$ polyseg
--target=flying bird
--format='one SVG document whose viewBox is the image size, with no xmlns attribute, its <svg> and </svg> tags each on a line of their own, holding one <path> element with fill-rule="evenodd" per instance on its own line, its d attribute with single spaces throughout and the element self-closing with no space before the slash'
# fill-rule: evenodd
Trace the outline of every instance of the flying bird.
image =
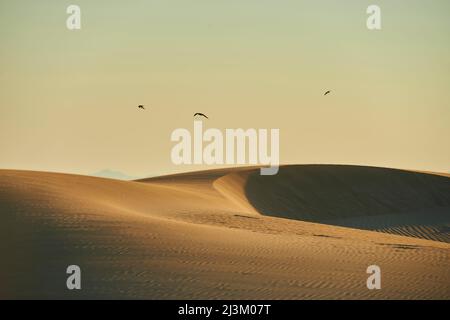
<svg viewBox="0 0 450 320">
<path fill-rule="evenodd" d="M 145 110 L 144 106 L 143 105 L 139 105 L 138 108 L 141 109 Z"/>
<path fill-rule="evenodd" d="M 194 117 L 197 116 L 201 116 L 207 118 L 205 119 L 209 119 L 205 114 L 201 113 L 196 113 L 195 112 Z"/>
<path fill-rule="evenodd" d="M 332 91 L 329 90 L 325 92 L 324 95 L 324 96 L 330 93 Z"/>
</svg>

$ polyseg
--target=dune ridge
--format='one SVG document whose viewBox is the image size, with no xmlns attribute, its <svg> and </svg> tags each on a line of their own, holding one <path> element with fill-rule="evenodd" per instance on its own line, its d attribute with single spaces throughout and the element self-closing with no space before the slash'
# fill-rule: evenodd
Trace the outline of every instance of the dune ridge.
<svg viewBox="0 0 450 320">
<path fill-rule="evenodd" d="M 0 298 L 51 298 L 74 299 L 80 298 L 201 299 L 450 299 L 449 243 L 398 235 L 322 224 L 261 214 L 257 210 L 248 185 L 255 168 L 214 170 L 133 181 L 125 181 L 66 174 L 10 170 L 0 170 L 0 248 L 4 256 L 0 268 Z M 73 263 L 82 268 L 82 291 L 70 291 L 65 288 L 65 268 Z M 367 290 L 365 283 L 367 278 L 366 269 L 371 263 L 382 267 L 382 290 Z M 424 233 L 435 232 L 423 229 Z"/>
</svg>

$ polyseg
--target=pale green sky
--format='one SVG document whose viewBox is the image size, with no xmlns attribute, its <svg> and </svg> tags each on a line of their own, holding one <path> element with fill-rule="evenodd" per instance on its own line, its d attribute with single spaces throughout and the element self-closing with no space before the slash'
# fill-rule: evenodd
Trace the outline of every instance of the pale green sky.
<svg viewBox="0 0 450 320">
<path fill-rule="evenodd" d="M 174 166 L 170 159 L 170 133 L 178 127 L 193 128 L 193 112 L 203 112 L 209 115 L 208 127 L 227 128 L 280 128 L 281 163 L 347 163 L 450 172 L 450 0 L 343 1 L 227 0 L 132 1 L 104 0 L 43 1 L 0 0 L 0 168 L 10 168 L 67 172 L 87 174 L 106 168 L 117 170 L 136 176 L 207 168 L 195 166 Z M 382 10 L 382 31 L 369 31 L 366 27 L 366 9 L 369 4 L 378 4 Z M 82 30 L 69 32 L 66 27 L 66 7 L 71 4 L 80 5 L 82 13 Z M 142 113 L 135 107 L 144 103 L 149 109 Z M 322 96 L 325 90 L 332 90 L 332 95 Z"/>
</svg>

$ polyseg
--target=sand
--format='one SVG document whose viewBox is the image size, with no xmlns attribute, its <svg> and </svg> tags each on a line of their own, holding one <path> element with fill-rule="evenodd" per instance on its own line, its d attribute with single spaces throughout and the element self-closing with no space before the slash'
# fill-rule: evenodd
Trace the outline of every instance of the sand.
<svg viewBox="0 0 450 320">
<path fill-rule="evenodd" d="M 377 168 L 340 166 L 290 166 L 281 168 L 280 173 L 269 182 L 261 180 L 254 168 L 227 169 L 207 171 L 135 181 L 124 181 L 76 175 L 26 171 L 0 170 L 0 246 L 2 257 L 0 268 L 0 298 L 77 299 L 81 298 L 172 299 L 450 299 L 450 246 L 448 242 L 449 208 L 448 203 L 450 178 L 433 175 Z M 82 272 L 82 290 L 66 290 L 66 267 L 73 264 L 80 265 Z M 373 264 L 380 265 L 382 273 L 382 290 L 368 290 L 366 286 L 366 268 Z M 360 184 L 359 191 L 375 172 L 377 182 L 365 186 L 371 195 L 369 200 L 361 194 L 354 195 L 354 186 Z M 381 198 L 390 200 L 374 207 L 372 200 Z M 383 193 L 385 179 L 389 179 L 389 193 Z M 338 226 L 351 223 L 367 230 Z"/>
</svg>

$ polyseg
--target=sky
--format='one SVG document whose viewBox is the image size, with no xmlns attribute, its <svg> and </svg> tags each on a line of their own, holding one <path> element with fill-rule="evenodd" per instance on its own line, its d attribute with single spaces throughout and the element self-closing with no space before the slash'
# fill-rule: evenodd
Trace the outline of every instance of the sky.
<svg viewBox="0 0 450 320">
<path fill-rule="evenodd" d="M 450 17 L 450 0 L 344 1 L 320 0 L 226 0 L 179 0 L 143 1 L 93 0 L 49 1 L 0 0 L 0 168 L 37 170 L 87 174 L 108 169 L 139 177 L 210 168 L 204 165 L 173 165 L 170 155 L 174 142 L 170 141 L 171 132 L 178 128 L 193 129 L 193 113 L 202 112 L 210 116 L 204 128 L 280 128 L 280 160 L 282 164 L 325 163 L 368 165 L 445 172 L 450 172 Z M 368 30 L 366 8 L 372 4 L 380 5 L 382 30 Z M 81 9 L 81 30 L 68 30 L 66 7 L 76 3 Z M 137 109 L 137 104 L 145 104 L 146 111 Z M 331 94 L 322 96 L 327 89 Z"/>
</svg>

